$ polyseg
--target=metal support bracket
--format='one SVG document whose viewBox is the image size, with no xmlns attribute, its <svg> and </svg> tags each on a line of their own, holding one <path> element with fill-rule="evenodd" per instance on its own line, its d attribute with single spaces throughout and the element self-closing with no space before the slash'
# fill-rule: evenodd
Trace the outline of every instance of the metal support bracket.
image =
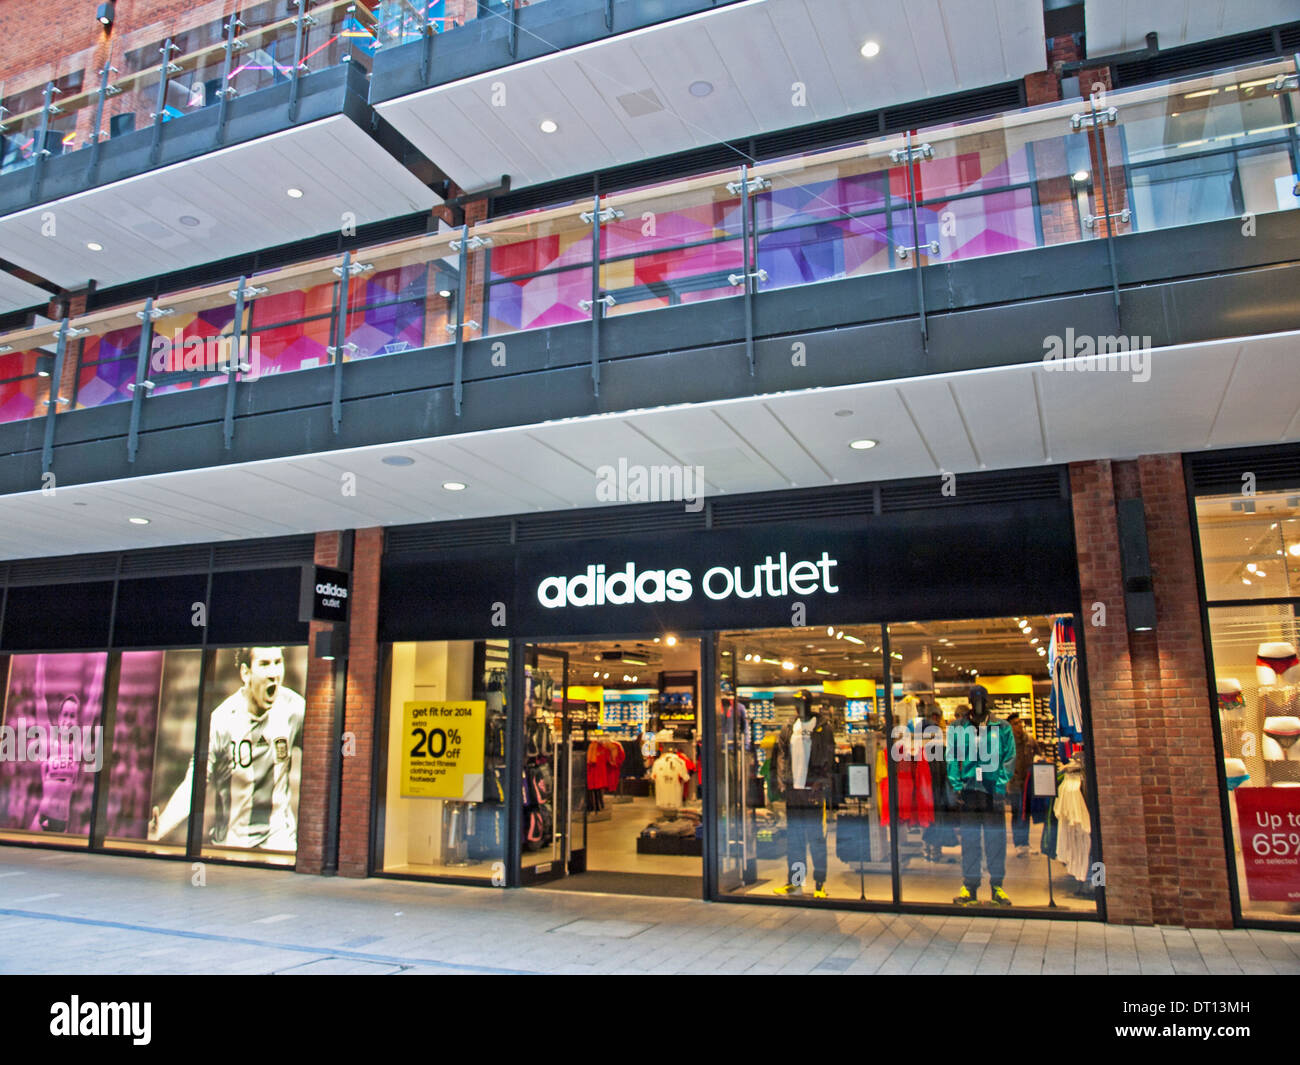
<svg viewBox="0 0 1300 1065">
<path fill-rule="evenodd" d="M 369 263 L 358 263 L 351 263 L 348 269 L 349 276 L 354 277 L 374 269 L 373 264 Z M 337 277 L 343 277 L 344 267 L 340 266 L 336 266 L 332 268 L 333 274 Z"/>
<path fill-rule="evenodd" d="M 622 210 L 610 207 L 605 207 L 600 210 L 599 215 L 601 223 L 607 223 L 625 217 L 625 213 Z M 592 224 L 594 215 L 592 211 L 584 211 L 579 214 L 580 220 L 586 224 Z"/>
<path fill-rule="evenodd" d="M 735 181 L 729 182 L 724 186 L 731 195 L 739 195 L 744 190 L 751 194 L 771 188 L 771 181 L 765 178 L 756 177 L 752 178 L 746 178 L 744 182 Z"/>
<path fill-rule="evenodd" d="M 896 250 L 897 257 L 901 260 L 907 260 L 911 253 L 924 251 L 932 255 L 938 255 L 940 251 L 940 246 L 938 240 L 933 240 L 925 244 L 910 247 L 906 246 L 899 246 Z"/>
<path fill-rule="evenodd" d="M 606 307 L 611 307 L 615 306 L 617 301 L 612 294 L 607 294 L 595 300 L 594 304 L 600 304 Z M 587 299 L 580 299 L 577 304 L 582 311 L 587 312 L 593 307 L 593 300 Z"/>
<path fill-rule="evenodd" d="M 1112 106 L 1101 111 L 1097 111 L 1094 107 L 1091 113 L 1077 113 L 1070 116 L 1070 124 L 1072 128 L 1077 131 L 1085 127 L 1095 128 L 1101 124 L 1114 124 L 1117 120 L 1118 113 L 1116 108 Z"/>
<path fill-rule="evenodd" d="M 767 281 L 769 276 L 766 270 L 761 268 L 756 271 L 752 271 L 747 274 L 739 274 L 733 273 L 728 275 L 728 283 L 733 286 L 739 286 L 744 283 L 746 277 L 756 278 L 761 281 Z"/>
<path fill-rule="evenodd" d="M 458 252 L 462 250 L 462 246 L 467 250 L 471 251 L 494 246 L 492 238 L 486 237 L 474 236 L 450 241 L 449 244 L 450 249 Z"/>
<path fill-rule="evenodd" d="M 1100 215 L 1088 214 L 1084 219 L 1084 226 L 1090 230 L 1095 228 L 1097 222 L 1104 219 L 1117 218 L 1122 222 L 1127 223 L 1131 221 L 1131 214 L 1130 209 L 1126 208 L 1118 212 Z"/>
<path fill-rule="evenodd" d="M 932 159 L 934 155 L 933 146 L 927 142 L 915 147 L 909 146 L 902 149 L 894 149 L 889 153 L 892 161 L 898 164 L 909 163 L 919 159 Z"/>
</svg>

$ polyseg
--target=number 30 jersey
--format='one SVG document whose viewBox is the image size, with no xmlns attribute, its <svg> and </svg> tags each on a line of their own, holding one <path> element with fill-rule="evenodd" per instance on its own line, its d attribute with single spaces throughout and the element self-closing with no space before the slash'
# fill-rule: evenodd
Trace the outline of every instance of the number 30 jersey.
<svg viewBox="0 0 1300 1065">
<path fill-rule="evenodd" d="M 211 832 L 213 842 L 241 848 L 261 847 L 279 851 L 296 851 L 296 821 L 291 784 L 292 753 L 300 744 L 305 705 L 301 696 L 281 685 L 270 709 L 259 717 L 250 713 L 248 699 L 242 690 L 231 695 L 214 710 L 211 718 L 208 758 L 208 786 L 214 794 L 217 815 Z"/>
</svg>

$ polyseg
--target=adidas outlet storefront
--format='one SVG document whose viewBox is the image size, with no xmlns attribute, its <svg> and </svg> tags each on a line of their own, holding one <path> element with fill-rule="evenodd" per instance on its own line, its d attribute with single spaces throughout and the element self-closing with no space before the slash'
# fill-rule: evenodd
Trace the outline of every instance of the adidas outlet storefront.
<svg viewBox="0 0 1300 1065">
<path fill-rule="evenodd" d="M 1068 472 L 1053 469 L 964 476 L 957 496 L 942 494 L 937 480 L 714 500 L 701 510 L 666 504 L 389 529 L 385 535 L 378 600 L 378 671 L 371 843 L 373 874 L 411 878 L 787 904 L 1025 912 L 1104 917 L 1105 891 L 1079 618 L 1080 595 Z"/>
</svg>

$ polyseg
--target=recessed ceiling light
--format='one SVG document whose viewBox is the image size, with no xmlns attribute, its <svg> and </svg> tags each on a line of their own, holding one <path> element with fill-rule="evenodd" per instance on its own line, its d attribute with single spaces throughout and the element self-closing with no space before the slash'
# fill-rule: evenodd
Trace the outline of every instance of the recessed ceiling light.
<svg viewBox="0 0 1300 1065">
<path fill-rule="evenodd" d="M 127 519 L 131 524 L 142 525 L 146 525 L 150 524 L 150 519 L 142 517 L 131 517 Z"/>
<path fill-rule="evenodd" d="M 870 439 L 858 439 L 850 442 L 849 447 L 855 450 L 865 450 L 873 448 L 878 445 L 878 441 Z"/>
<path fill-rule="evenodd" d="M 541 131 L 546 134 L 554 134 L 558 129 L 557 123 L 550 119 L 544 119 L 540 124 Z"/>
<path fill-rule="evenodd" d="M 291 198 L 298 199 L 304 196 L 303 190 L 295 187 L 290 187 L 286 189 L 286 194 Z"/>
<path fill-rule="evenodd" d="M 450 298 L 452 294 L 451 290 L 447 289 L 442 289 L 438 291 L 438 295 L 443 298 Z"/>
<path fill-rule="evenodd" d="M 200 221 L 197 217 L 190 215 L 181 215 L 178 220 L 181 224 L 190 227 L 196 227 L 200 225 Z"/>
<path fill-rule="evenodd" d="M 689 91 L 692 96 L 699 98 L 708 97 L 713 91 L 714 87 L 712 83 L 704 80 L 698 80 L 691 83 L 689 87 Z"/>
<path fill-rule="evenodd" d="M 1090 176 L 1088 171 L 1084 170 L 1079 170 L 1072 175 L 1072 179 L 1077 183 L 1081 184 L 1087 182 Z"/>
<path fill-rule="evenodd" d="M 413 465 L 415 460 L 409 456 L 401 455 L 388 455 L 381 459 L 382 463 L 394 467 L 405 467 Z"/>
<path fill-rule="evenodd" d="M 95 241 L 87 242 L 86 247 L 93 252 L 99 252 L 103 250 L 103 245 Z"/>
<path fill-rule="evenodd" d="M 864 58 L 872 58 L 879 54 L 880 50 L 880 46 L 878 42 L 872 40 L 868 40 L 861 46 L 860 53 Z"/>
<path fill-rule="evenodd" d="M 465 490 L 467 486 L 463 483 L 455 481 L 450 481 L 442 483 L 442 488 L 445 490 L 455 492 Z"/>
<path fill-rule="evenodd" d="M 849 409 L 839 409 L 834 412 L 835 417 L 847 417 L 852 415 L 853 411 Z"/>
</svg>

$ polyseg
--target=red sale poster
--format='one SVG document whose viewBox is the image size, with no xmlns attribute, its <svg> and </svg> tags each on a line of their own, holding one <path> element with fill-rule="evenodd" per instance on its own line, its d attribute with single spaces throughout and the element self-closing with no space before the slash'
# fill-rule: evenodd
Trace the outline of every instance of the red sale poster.
<svg viewBox="0 0 1300 1065">
<path fill-rule="evenodd" d="M 1240 840 L 1249 896 L 1253 901 L 1300 901 L 1300 788 L 1243 787 L 1234 791 L 1238 816 Z"/>
</svg>

